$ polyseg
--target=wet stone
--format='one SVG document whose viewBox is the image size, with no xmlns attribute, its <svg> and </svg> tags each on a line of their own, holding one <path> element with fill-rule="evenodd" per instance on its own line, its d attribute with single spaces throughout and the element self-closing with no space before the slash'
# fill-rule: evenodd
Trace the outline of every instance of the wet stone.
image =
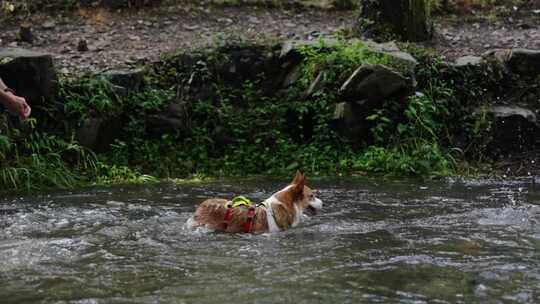
<svg viewBox="0 0 540 304">
<path fill-rule="evenodd" d="M 477 66 L 481 64 L 482 62 L 482 57 L 474 56 L 464 56 L 457 59 L 456 60 L 455 65 L 456 67 L 471 66 Z"/>
<path fill-rule="evenodd" d="M 120 136 L 121 130 L 123 123 L 122 119 L 116 118 L 112 118 L 108 119 L 100 117 L 92 117 L 82 121 L 80 126 L 76 128 L 76 137 L 80 144 L 85 147 L 97 152 L 102 151 L 106 151 L 114 141 L 114 140 Z"/>
<path fill-rule="evenodd" d="M 496 158 L 508 156 L 533 149 L 540 146 L 540 127 L 535 113 L 528 109 L 517 106 L 493 106 L 487 110 L 494 118 L 492 129 L 492 139 L 487 150 L 492 156 Z"/>
<path fill-rule="evenodd" d="M 41 25 L 42 29 L 47 30 L 52 30 L 56 27 L 56 23 L 53 21 L 47 21 L 45 22 Z"/>
<path fill-rule="evenodd" d="M 397 63 L 405 68 L 405 72 L 411 74 L 414 72 L 414 68 L 418 65 L 418 61 L 410 54 L 406 52 L 401 51 L 395 42 L 377 43 L 368 39 L 365 43 L 368 48 L 373 51 L 390 57 L 394 63 Z"/>
<path fill-rule="evenodd" d="M 540 50 L 520 49 L 513 49 L 507 63 L 508 66 L 511 71 L 517 74 L 528 77 L 535 77 L 540 75 Z"/>
<path fill-rule="evenodd" d="M 412 90 L 414 85 L 413 81 L 385 66 L 381 65 L 364 65 L 355 70 L 346 82 L 341 86 L 340 91 L 342 97 L 349 101 L 364 101 L 368 103 L 378 102 L 390 97 L 401 97 L 409 95 Z"/>
<path fill-rule="evenodd" d="M 11 88 L 18 94 L 26 98 L 33 110 L 32 115 L 39 115 L 39 105 L 42 105 L 51 99 L 56 88 L 57 73 L 54 67 L 52 55 L 19 48 L 0 48 L 0 78 Z"/>
<path fill-rule="evenodd" d="M 365 119 L 366 113 L 362 108 L 362 107 L 357 104 L 345 102 L 342 102 L 335 105 L 332 120 L 333 120 L 332 124 L 334 129 L 345 139 L 351 142 L 361 142 L 367 138 L 369 138 L 369 126 L 367 120 Z"/>
<path fill-rule="evenodd" d="M 116 69 L 110 70 L 104 73 L 103 76 L 116 86 L 122 87 L 128 91 L 139 91 L 144 85 L 144 69 L 140 68 L 133 69 Z"/>
</svg>

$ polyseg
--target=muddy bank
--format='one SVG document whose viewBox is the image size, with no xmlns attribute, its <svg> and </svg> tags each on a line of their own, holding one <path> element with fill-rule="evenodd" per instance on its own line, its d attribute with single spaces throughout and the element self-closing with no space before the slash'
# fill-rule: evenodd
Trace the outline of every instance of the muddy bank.
<svg viewBox="0 0 540 304">
<path fill-rule="evenodd" d="M 435 24 L 435 36 L 433 41 L 428 43 L 422 44 L 428 47 L 432 47 L 442 56 L 450 60 L 466 55 L 480 55 L 492 49 L 500 49 L 519 48 L 540 49 L 540 33 L 539 29 L 540 21 L 540 10 L 539 13 L 532 13 L 525 15 L 518 15 L 511 17 L 504 17 L 493 19 L 487 19 L 483 17 L 474 18 L 463 16 L 442 16 L 437 18 Z"/>
<path fill-rule="evenodd" d="M 23 47 L 36 51 L 49 53 L 53 55 L 60 71 L 64 73 L 78 73 L 101 71 L 114 68 L 138 65 L 158 60 L 161 55 L 179 50 L 196 48 L 218 42 L 221 38 L 232 34 L 248 40 L 267 39 L 312 39 L 337 33 L 351 27 L 354 21 L 355 11 L 343 11 L 312 9 L 294 9 L 243 7 L 219 7 L 211 8 L 189 5 L 184 7 L 176 6 L 139 10 L 113 11 L 97 8 L 82 9 L 63 18 L 41 15 L 33 16 L 31 22 L 35 39 L 33 44 L 17 41 L 18 24 L 5 25 L 5 29 L 0 35 L 0 47 Z M 79 51 L 78 47 L 81 39 L 88 45 L 87 51 Z"/>
<path fill-rule="evenodd" d="M 354 9 L 337 10 L 298 5 L 280 6 L 275 7 L 242 5 L 229 7 L 186 3 L 188 4 L 134 9 L 113 10 L 102 8 L 84 8 L 63 13 L 60 17 L 44 13 L 36 13 L 22 20 L 10 19 L 1 21 L 4 29 L 0 35 L 0 47 L 21 47 L 53 55 L 59 70 L 63 73 L 78 73 L 101 71 L 113 68 L 134 66 L 158 60 L 160 56 L 181 49 L 195 48 L 214 43 L 222 37 L 233 34 L 248 40 L 267 39 L 316 39 L 320 37 L 350 32 L 357 20 L 357 13 Z M 540 15 L 533 7 L 523 12 L 494 17 L 484 12 L 479 12 L 475 15 L 451 15 L 435 16 L 435 40 L 421 45 L 436 49 L 439 54 L 451 61 L 463 55 L 481 55 L 487 50 L 499 48 L 523 48 L 540 49 L 539 25 Z M 30 25 L 34 38 L 32 43 L 22 42 L 17 39 L 20 22 Z"/>
</svg>

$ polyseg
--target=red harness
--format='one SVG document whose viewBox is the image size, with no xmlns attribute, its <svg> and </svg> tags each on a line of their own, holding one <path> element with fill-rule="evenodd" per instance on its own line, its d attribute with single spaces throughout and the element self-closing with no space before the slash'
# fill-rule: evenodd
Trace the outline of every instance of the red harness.
<svg viewBox="0 0 540 304">
<path fill-rule="evenodd" d="M 250 206 L 247 213 L 247 220 L 244 225 L 244 233 L 251 233 L 253 228 L 254 221 L 256 213 L 256 206 Z M 223 224 L 223 230 L 227 230 L 228 227 L 233 215 L 233 207 L 228 207 L 225 213 Z"/>
</svg>

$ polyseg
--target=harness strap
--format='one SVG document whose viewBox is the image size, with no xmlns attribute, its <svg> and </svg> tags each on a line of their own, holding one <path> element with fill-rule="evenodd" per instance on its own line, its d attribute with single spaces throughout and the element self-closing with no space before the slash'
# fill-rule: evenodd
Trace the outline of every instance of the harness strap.
<svg viewBox="0 0 540 304">
<path fill-rule="evenodd" d="M 252 231 L 253 227 L 254 220 L 256 212 L 255 214 L 256 207 L 254 206 L 250 206 L 252 207 L 249 207 L 247 215 L 247 220 L 244 227 L 244 231 L 245 233 L 249 233 Z"/>
<path fill-rule="evenodd" d="M 226 202 L 224 205 L 227 209 L 224 216 L 223 225 L 223 230 L 226 231 L 231 221 L 233 216 L 233 212 L 234 208 L 243 206 L 248 207 L 247 216 L 247 220 L 244 224 L 244 232 L 248 233 L 252 232 L 254 224 L 256 217 L 256 209 L 261 206 L 266 207 L 266 203 L 264 202 L 256 204 L 252 203 L 250 200 L 243 196 L 239 196 L 230 201 Z"/>
<path fill-rule="evenodd" d="M 233 212 L 233 208 L 231 207 L 229 207 L 226 211 L 224 218 L 223 225 L 223 230 L 227 230 L 229 224 L 232 218 Z"/>
</svg>

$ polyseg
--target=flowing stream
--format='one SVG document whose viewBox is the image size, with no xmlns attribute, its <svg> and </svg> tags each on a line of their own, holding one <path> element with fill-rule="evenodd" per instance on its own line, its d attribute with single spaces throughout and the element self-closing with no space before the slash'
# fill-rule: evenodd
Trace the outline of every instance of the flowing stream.
<svg viewBox="0 0 540 304">
<path fill-rule="evenodd" d="M 446 181 L 425 183 L 411 180 L 385 181 L 374 179 L 318 181 L 310 183 L 325 204 L 322 213 L 285 232 L 260 235 L 234 235 L 188 230 L 183 227 L 197 204 L 206 198 L 218 196 L 228 198 L 242 194 L 258 202 L 285 186 L 287 181 L 220 182 L 185 185 L 170 184 L 118 186 L 0 198 L 0 303 L 397 303 L 540 303 L 540 194 L 524 181 L 502 182 L 468 182 Z"/>
</svg>

